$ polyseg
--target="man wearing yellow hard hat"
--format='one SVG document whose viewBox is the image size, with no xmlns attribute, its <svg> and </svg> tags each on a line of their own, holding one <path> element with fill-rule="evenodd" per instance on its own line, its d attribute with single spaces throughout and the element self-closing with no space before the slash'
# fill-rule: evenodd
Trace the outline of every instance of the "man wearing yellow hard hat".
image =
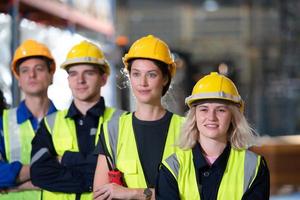
<svg viewBox="0 0 300 200">
<path fill-rule="evenodd" d="M 54 105 L 47 95 L 47 90 L 52 81 L 55 70 L 55 62 L 47 46 L 34 40 L 26 40 L 16 49 L 11 66 L 12 71 L 19 83 L 20 88 L 24 94 L 25 99 L 20 103 L 18 107 L 4 110 L 3 114 L 0 118 L 0 131 L 4 133 L 0 137 L 0 152 L 2 159 L 0 162 L 0 190 L 5 191 L 0 194 L 0 200 L 7 199 L 11 200 L 20 199 L 37 200 L 41 198 L 41 193 L 38 188 L 32 185 L 29 170 L 31 146 L 31 142 L 42 118 L 56 111 L 56 109 Z"/>
<path fill-rule="evenodd" d="M 196 83 L 190 96 L 186 98 L 186 103 L 190 108 L 186 118 L 179 141 L 180 150 L 166 159 L 161 167 L 156 188 L 157 199 L 170 199 L 177 200 L 182 199 L 197 200 L 201 199 L 234 200 L 268 200 L 270 191 L 270 180 L 269 171 L 265 159 L 261 156 L 249 150 L 250 146 L 255 144 L 256 135 L 248 123 L 243 113 L 243 101 L 234 83 L 228 78 L 215 72 L 212 72 L 201 79 Z"/>
<path fill-rule="evenodd" d="M 92 199 L 92 195 L 93 177 L 97 161 L 97 155 L 92 154 L 99 137 L 100 133 L 108 128 L 102 124 L 111 118 L 121 114 L 113 108 L 106 107 L 104 99 L 101 95 L 101 89 L 106 83 L 110 70 L 109 65 L 101 49 L 96 45 L 87 41 L 83 41 L 71 48 L 61 68 L 67 71 L 69 86 L 72 92 L 73 100 L 69 108 L 65 110 L 59 111 L 45 118 L 42 122 L 39 130 L 32 143 L 32 153 L 31 168 L 32 182 L 44 190 L 43 195 L 43 200 L 88 199 Z"/>
</svg>

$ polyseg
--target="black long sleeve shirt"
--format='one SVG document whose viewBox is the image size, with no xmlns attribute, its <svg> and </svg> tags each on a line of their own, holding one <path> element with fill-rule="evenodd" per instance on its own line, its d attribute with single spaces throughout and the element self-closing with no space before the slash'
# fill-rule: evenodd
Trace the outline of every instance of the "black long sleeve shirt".
<svg viewBox="0 0 300 200">
<path fill-rule="evenodd" d="M 41 157 L 32 164 L 30 171 L 33 184 L 49 191 L 69 193 L 75 193 L 79 194 L 85 192 L 91 192 L 92 190 L 94 174 L 97 162 L 97 155 L 94 154 L 96 132 L 98 127 L 99 119 L 104 114 L 105 106 L 104 100 L 102 97 L 98 103 L 88 110 L 85 116 L 82 115 L 73 102 L 70 107 L 66 116 L 66 118 L 70 118 L 75 121 L 77 139 L 79 152 L 75 152 L 65 151 L 62 157 L 61 163 L 59 163 L 57 157 L 58 155 L 54 147 L 51 135 L 45 125 L 43 120 L 38 131 L 32 142 L 32 151 L 31 156 L 33 156 L 42 149 L 48 150 Z"/>
<path fill-rule="evenodd" d="M 216 200 L 219 187 L 226 167 L 230 152 L 230 145 L 228 145 L 223 152 L 213 164 L 214 165 L 210 166 L 209 165 L 204 157 L 201 152 L 201 148 L 198 143 L 193 149 L 194 164 L 195 168 L 198 172 L 198 179 L 201 183 L 201 200 Z M 269 200 L 270 186 L 270 180 L 269 171 L 266 162 L 264 158 L 262 158 L 258 171 L 258 173 L 250 188 L 246 191 L 241 200 Z M 161 200 L 180 200 L 179 194 L 179 190 L 177 182 L 169 170 L 162 164 L 158 177 L 156 187 L 156 199 Z"/>
</svg>

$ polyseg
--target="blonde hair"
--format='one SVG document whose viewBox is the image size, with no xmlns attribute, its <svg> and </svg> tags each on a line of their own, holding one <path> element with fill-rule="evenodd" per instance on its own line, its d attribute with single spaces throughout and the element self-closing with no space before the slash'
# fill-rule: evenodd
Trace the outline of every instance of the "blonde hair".
<svg viewBox="0 0 300 200">
<path fill-rule="evenodd" d="M 227 104 L 232 114 L 231 124 L 228 130 L 228 140 L 233 148 L 238 149 L 246 149 L 255 144 L 258 135 L 250 126 L 243 113 L 241 112 L 239 107 L 233 104 Z M 193 148 L 199 139 L 199 131 L 196 124 L 196 106 L 192 106 L 186 115 L 186 119 L 182 127 L 182 128 L 178 143 L 178 146 L 183 149 L 189 149 Z"/>
</svg>

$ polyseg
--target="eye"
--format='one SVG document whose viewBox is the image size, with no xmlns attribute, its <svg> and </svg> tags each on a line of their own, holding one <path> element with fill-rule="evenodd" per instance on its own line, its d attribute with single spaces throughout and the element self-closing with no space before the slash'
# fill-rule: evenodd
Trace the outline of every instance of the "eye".
<svg viewBox="0 0 300 200">
<path fill-rule="evenodd" d="M 93 70 L 89 70 L 85 72 L 86 75 L 91 76 L 95 75 L 97 72 Z"/>
<path fill-rule="evenodd" d="M 198 108 L 197 106 L 197 110 L 200 112 L 207 112 L 208 110 L 208 108 L 203 106 L 199 106 Z"/>
<path fill-rule="evenodd" d="M 140 73 L 136 72 L 132 72 L 131 75 L 133 77 L 139 77 Z"/>
<path fill-rule="evenodd" d="M 46 66 L 41 65 L 37 65 L 35 68 L 36 70 L 41 72 L 44 71 L 45 71 L 46 67 Z"/>
<path fill-rule="evenodd" d="M 229 110 L 225 107 L 220 107 L 216 110 L 219 112 L 224 113 L 228 111 Z"/>
<path fill-rule="evenodd" d="M 68 75 L 69 73 L 69 77 L 75 77 L 77 73 L 73 71 L 69 71 Z"/>
<path fill-rule="evenodd" d="M 28 72 L 29 71 L 28 68 L 20 68 L 19 71 L 20 74 L 24 74 Z"/>
<path fill-rule="evenodd" d="M 158 75 L 154 72 L 150 72 L 147 74 L 149 78 L 156 78 L 157 76 Z"/>
</svg>

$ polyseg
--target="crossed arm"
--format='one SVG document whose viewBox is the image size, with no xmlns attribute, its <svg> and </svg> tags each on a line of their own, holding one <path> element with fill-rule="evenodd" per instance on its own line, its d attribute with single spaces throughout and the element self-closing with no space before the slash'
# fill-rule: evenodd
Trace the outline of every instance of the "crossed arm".
<svg viewBox="0 0 300 200">
<path fill-rule="evenodd" d="M 138 199 L 142 200 L 147 199 L 144 193 L 144 188 L 129 188 L 115 184 L 116 183 L 109 183 L 108 170 L 109 172 L 107 161 L 104 155 L 100 154 L 98 156 L 97 168 L 96 166 L 94 181 L 94 188 L 93 192 L 94 196 L 94 200 L 116 199 Z M 151 199 L 155 200 L 154 189 L 150 189 L 152 190 L 152 194 Z"/>
</svg>

